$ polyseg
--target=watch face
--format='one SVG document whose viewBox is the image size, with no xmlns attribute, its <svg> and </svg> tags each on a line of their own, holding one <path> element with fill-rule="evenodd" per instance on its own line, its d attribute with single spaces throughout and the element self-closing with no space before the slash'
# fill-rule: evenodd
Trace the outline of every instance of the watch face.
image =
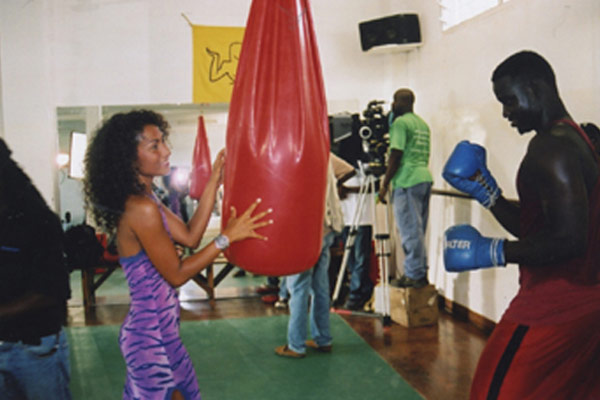
<svg viewBox="0 0 600 400">
<path fill-rule="evenodd" d="M 229 240 L 226 236 L 219 234 L 215 239 L 215 243 L 216 247 L 220 250 L 222 250 L 226 249 L 229 245 Z"/>
</svg>

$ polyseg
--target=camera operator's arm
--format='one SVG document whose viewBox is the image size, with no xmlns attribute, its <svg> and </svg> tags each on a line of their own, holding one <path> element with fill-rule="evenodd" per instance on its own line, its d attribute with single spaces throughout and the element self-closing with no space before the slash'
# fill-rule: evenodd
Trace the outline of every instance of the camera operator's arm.
<svg viewBox="0 0 600 400">
<path fill-rule="evenodd" d="M 353 192 L 353 188 L 344 185 L 344 183 L 348 181 L 351 178 L 356 175 L 356 172 L 357 171 L 353 170 L 346 173 L 341 177 L 337 180 L 337 187 L 338 195 L 341 201 L 347 197 L 347 194 Z M 357 189 L 355 193 L 359 193 Z"/>
<path fill-rule="evenodd" d="M 387 204 L 386 196 L 387 196 L 389 185 L 392 179 L 400 167 L 401 161 L 403 154 L 402 150 L 395 149 L 391 148 L 390 154 L 386 171 L 384 176 L 383 181 L 379 190 L 378 197 L 379 201 L 383 203 L 383 204 Z"/>
<path fill-rule="evenodd" d="M 334 174 L 337 182 L 337 187 L 339 191 L 341 183 L 342 184 L 353 176 L 354 176 L 356 172 L 352 166 L 344 160 L 334 154 L 334 153 L 330 153 L 330 156 Z"/>
</svg>

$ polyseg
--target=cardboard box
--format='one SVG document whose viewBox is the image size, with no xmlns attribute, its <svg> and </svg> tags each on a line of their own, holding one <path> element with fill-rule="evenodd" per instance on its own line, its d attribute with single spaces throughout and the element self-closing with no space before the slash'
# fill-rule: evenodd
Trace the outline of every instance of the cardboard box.
<svg viewBox="0 0 600 400">
<path fill-rule="evenodd" d="M 390 312 L 392 320 L 406 327 L 414 327 L 430 325 L 437 323 L 439 310 L 438 306 L 437 291 L 433 285 L 429 285 L 419 289 L 411 288 L 402 288 L 390 287 Z"/>
</svg>

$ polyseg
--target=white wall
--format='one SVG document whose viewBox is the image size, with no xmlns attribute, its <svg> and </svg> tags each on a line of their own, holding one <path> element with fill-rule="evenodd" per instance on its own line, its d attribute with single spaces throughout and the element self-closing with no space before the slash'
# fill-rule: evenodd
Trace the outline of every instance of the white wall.
<svg viewBox="0 0 600 400">
<path fill-rule="evenodd" d="M 416 91 L 416 111 L 430 123 L 433 134 L 432 145 L 432 165 L 436 188 L 451 189 L 441 178 L 441 168 L 457 141 L 468 139 L 484 145 L 488 150 L 489 167 L 507 197 L 516 198 L 515 182 L 517 169 L 531 134 L 522 137 L 502 118 L 500 105 L 494 98 L 490 79 L 493 69 L 510 54 L 525 49 L 537 51 L 549 60 L 556 73 L 560 92 L 572 116 L 579 122 L 591 121 L 600 122 L 600 5 L 597 0 L 513 0 L 443 33 L 438 19 L 439 11 L 437 2 L 416 2 L 421 18 L 424 46 L 395 60 L 397 67 L 408 71 L 393 79 L 397 86 L 407 85 Z M 490 214 L 475 202 L 434 196 L 431 205 L 431 219 L 428 235 L 431 272 L 430 277 L 445 296 L 493 320 L 498 320 L 518 288 L 518 274 L 515 264 L 502 269 L 460 274 L 447 274 L 443 269 L 442 250 L 444 229 L 458 223 L 471 223 L 485 235 L 503 237 L 507 235 Z M 405 2 L 396 2 L 401 7 Z"/>
<path fill-rule="evenodd" d="M 71 2 L 54 0 L 51 21 L 56 37 L 52 43 L 55 47 L 54 68 L 56 72 L 57 104 L 62 105 L 116 104 L 189 103 L 192 97 L 192 37 L 190 27 L 181 14 L 185 14 L 193 24 L 232 26 L 245 26 L 251 0 L 229 0 L 222 2 L 207 0 L 179 0 L 166 2 L 159 0 L 119 1 L 101 0 L 74 6 Z M 385 56 L 373 57 L 362 52 L 359 45 L 358 21 L 386 15 L 386 1 L 372 1 L 366 8 L 364 1 L 318 0 L 311 3 L 314 22 L 321 58 L 327 95 L 334 108 L 343 108 L 349 102 L 363 108 L 370 98 L 380 96 L 388 91 L 382 75 L 388 64 L 382 62 Z"/>
</svg>

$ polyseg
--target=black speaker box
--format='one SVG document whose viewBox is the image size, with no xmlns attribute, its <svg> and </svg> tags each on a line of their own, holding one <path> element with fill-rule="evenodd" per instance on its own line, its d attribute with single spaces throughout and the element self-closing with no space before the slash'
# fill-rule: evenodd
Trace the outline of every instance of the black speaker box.
<svg viewBox="0 0 600 400">
<path fill-rule="evenodd" d="M 359 27 L 362 51 L 367 51 L 373 47 L 390 44 L 399 44 L 397 45 L 421 43 L 421 38 L 419 20 L 417 14 L 399 14 L 391 16 L 359 23 Z"/>
</svg>

